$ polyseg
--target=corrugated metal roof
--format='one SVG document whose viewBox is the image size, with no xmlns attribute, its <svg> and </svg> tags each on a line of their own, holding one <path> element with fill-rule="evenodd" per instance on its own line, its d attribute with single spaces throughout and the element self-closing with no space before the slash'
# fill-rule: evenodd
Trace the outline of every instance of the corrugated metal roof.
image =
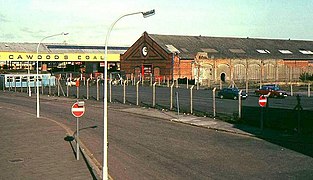
<svg viewBox="0 0 313 180">
<path fill-rule="evenodd" d="M 213 49 L 218 52 L 208 52 L 208 58 L 212 55 L 216 58 L 242 58 L 265 59 L 313 59 L 313 54 L 309 53 L 303 53 L 299 50 L 312 51 L 313 53 L 313 41 L 291 40 L 268 39 L 246 38 L 217 37 L 197 36 L 189 36 L 169 35 L 147 34 L 166 51 L 170 53 L 166 45 L 170 44 L 176 47 L 180 52 L 180 57 L 187 59 L 193 59 L 198 52 L 203 52 L 204 50 Z M 282 53 L 278 50 L 289 50 L 292 54 Z M 260 49 L 261 50 L 267 51 L 270 53 L 261 53 Z M 242 53 L 238 53 L 237 49 Z"/>
<path fill-rule="evenodd" d="M 39 48 L 39 52 L 44 53 L 102 53 L 104 54 L 105 47 L 103 46 L 88 46 L 74 45 L 54 44 L 50 44 L 42 43 Z M 31 52 L 35 53 L 37 49 L 38 43 L 6 43 L 2 42 L 1 44 L 0 42 L 0 52 L 24 52 L 31 53 Z M 129 48 L 127 47 L 108 46 L 108 53 L 113 54 L 122 54 Z"/>
</svg>

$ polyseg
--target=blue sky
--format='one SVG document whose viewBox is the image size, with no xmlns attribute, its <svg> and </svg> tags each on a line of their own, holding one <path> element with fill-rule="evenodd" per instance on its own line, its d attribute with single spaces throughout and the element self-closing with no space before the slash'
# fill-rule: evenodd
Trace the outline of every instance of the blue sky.
<svg viewBox="0 0 313 180">
<path fill-rule="evenodd" d="M 60 37 L 56 37 L 45 40 L 45 42 L 53 42 L 57 43 L 65 41 L 70 44 L 93 45 L 104 45 L 106 34 L 110 25 L 119 17 L 124 14 L 140 11 L 146 11 L 152 9 L 156 9 L 156 14 L 148 18 L 144 18 L 140 15 L 136 15 L 123 18 L 115 26 L 110 37 L 109 45 L 130 46 L 139 38 L 144 31 L 155 34 L 182 35 L 194 35 L 228 37 L 242 37 L 261 38 L 313 40 L 313 25 L 312 21 L 313 1 L 309 0 L 196 0 L 157 0 L 153 1 L 141 0 L 9 0 L 0 0 L 0 42 L 38 42 L 42 38 L 46 36 L 63 32 L 69 32 L 68 36 Z"/>
</svg>

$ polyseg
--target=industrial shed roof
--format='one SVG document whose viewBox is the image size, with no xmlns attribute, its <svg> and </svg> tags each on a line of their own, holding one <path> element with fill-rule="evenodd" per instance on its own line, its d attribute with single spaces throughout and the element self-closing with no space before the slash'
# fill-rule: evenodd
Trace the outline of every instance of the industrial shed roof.
<svg viewBox="0 0 313 180">
<path fill-rule="evenodd" d="M 54 44 L 50 44 L 42 43 L 39 48 L 39 52 L 44 53 L 102 53 L 104 54 L 105 47 L 103 46 L 90 46 L 74 45 Z M 0 42 L 0 52 L 26 52 L 28 53 L 33 52 L 35 53 L 37 49 L 38 43 L 6 43 L 2 42 L 1 44 Z M 121 47 L 109 46 L 108 49 L 108 53 L 117 54 L 122 54 L 129 48 L 127 47 Z"/>
<path fill-rule="evenodd" d="M 307 59 L 305 60 L 313 59 L 313 41 L 295 40 L 269 39 L 247 38 L 218 37 L 196 36 L 165 35 L 154 34 L 147 34 L 168 53 L 172 53 L 174 48 L 178 50 L 179 56 L 183 59 L 194 59 L 195 55 L 199 52 L 207 52 L 209 58 L 241 58 L 250 59 L 248 58 L 257 59 Z"/>
</svg>

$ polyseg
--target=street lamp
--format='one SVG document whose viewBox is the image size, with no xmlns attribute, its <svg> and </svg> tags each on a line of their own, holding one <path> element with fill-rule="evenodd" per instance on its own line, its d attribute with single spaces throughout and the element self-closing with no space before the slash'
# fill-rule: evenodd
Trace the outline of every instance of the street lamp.
<svg viewBox="0 0 313 180">
<path fill-rule="evenodd" d="M 107 150 L 108 138 L 108 134 L 107 121 L 108 117 L 107 101 L 107 81 L 108 77 L 107 72 L 107 68 L 108 54 L 107 47 L 110 34 L 115 24 L 121 19 L 127 16 L 129 16 L 137 14 L 142 14 L 144 18 L 150 17 L 151 16 L 155 14 L 155 10 L 154 9 L 149 11 L 143 12 L 138 12 L 126 14 L 121 16 L 113 22 L 108 31 L 106 36 L 105 45 L 105 49 L 104 76 L 104 83 L 105 81 L 104 90 L 104 119 L 103 123 L 104 125 L 104 129 L 103 134 L 104 132 L 103 139 L 103 159 L 102 176 L 103 180 L 105 178 L 103 177 L 108 177 L 108 168 L 107 164 L 108 158 Z"/>
<path fill-rule="evenodd" d="M 37 118 L 41 117 L 40 116 L 39 113 L 40 109 L 39 98 L 39 85 L 38 81 L 39 73 L 38 63 L 39 65 L 38 61 L 39 49 L 40 45 L 43 41 L 43 40 L 53 37 L 63 35 L 68 35 L 68 33 L 66 33 L 62 32 L 62 33 L 52 35 L 44 37 L 44 39 L 43 37 L 39 43 L 38 42 L 36 53 L 37 53 L 37 57 L 36 72 L 36 89 L 37 93 L 36 91 L 37 95 Z"/>
</svg>

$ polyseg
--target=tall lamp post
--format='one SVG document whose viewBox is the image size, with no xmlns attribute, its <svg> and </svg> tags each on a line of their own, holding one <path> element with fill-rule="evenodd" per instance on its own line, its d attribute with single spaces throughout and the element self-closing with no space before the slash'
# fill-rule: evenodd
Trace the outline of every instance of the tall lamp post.
<svg viewBox="0 0 313 180">
<path fill-rule="evenodd" d="M 44 39 L 43 37 L 39 43 L 38 42 L 36 53 L 37 53 L 37 57 L 36 72 L 36 85 L 37 101 L 37 118 L 41 117 L 40 116 L 40 112 L 39 114 L 40 110 L 39 97 L 39 82 L 38 84 L 39 80 L 38 82 L 39 74 L 39 70 L 38 66 L 39 62 L 38 61 L 39 49 L 40 45 L 43 41 L 44 40 L 52 37 L 64 35 L 68 35 L 68 33 L 66 33 L 62 32 L 62 33 L 52 35 L 44 37 Z"/>
<path fill-rule="evenodd" d="M 127 16 L 135 15 L 138 14 L 142 14 L 144 18 L 150 17 L 151 16 L 155 14 L 155 10 L 154 9 L 149 11 L 143 12 L 138 12 L 126 14 L 121 16 L 113 22 L 108 31 L 106 36 L 105 45 L 105 53 L 104 72 L 104 83 L 105 81 L 104 90 L 104 119 L 103 123 L 104 125 L 104 129 L 103 134 L 104 132 L 103 139 L 103 161 L 102 174 L 102 178 L 105 179 L 104 177 L 108 177 L 108 168 L 107 164 L 108 158 L 107 148 L 108 140 L 108 134 L 107 121 L 108 117 L 107 101 L 107 90 L 108 92 L 107 83 L 108 76 L 107 73 L 107 68 L 108 54 L 107 47 L 110 34 L 115 24 L 121 19 Z"/>
</svg>

